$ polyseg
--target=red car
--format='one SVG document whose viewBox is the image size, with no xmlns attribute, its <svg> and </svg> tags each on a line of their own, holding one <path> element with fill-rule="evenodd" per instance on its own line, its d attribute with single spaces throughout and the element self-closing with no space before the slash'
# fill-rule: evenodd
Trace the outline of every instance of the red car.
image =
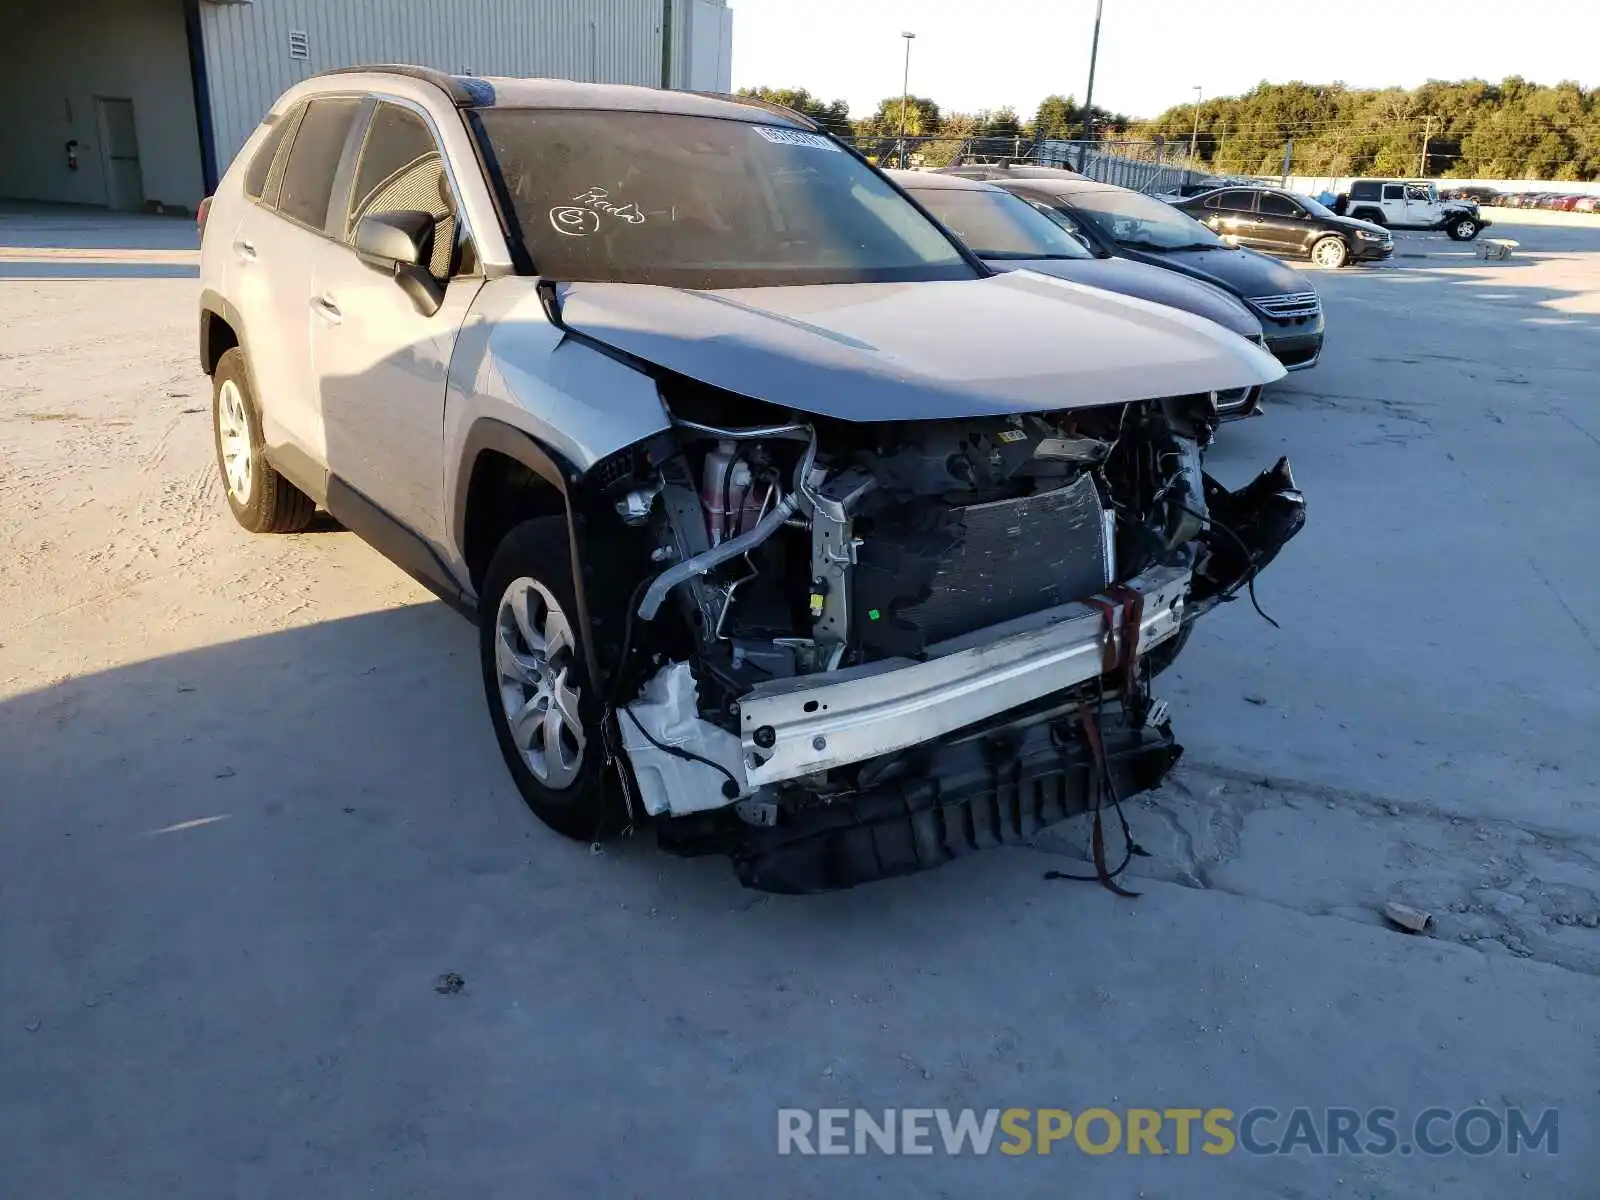
<svg viewBox="0 0 1600 1200">
<path fill-rule="evenodd" d="M 1574 207 L 1574 211 L 1591 213 L 1600 212 L 1600 196 L 1592 195 L 1587 195 L 1580 198 Z"/>
</svg>

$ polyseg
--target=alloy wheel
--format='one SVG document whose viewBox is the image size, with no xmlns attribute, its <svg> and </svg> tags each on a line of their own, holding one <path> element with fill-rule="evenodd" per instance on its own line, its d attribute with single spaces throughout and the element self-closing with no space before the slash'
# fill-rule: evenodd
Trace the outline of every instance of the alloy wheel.
<svg viewBox="0 0 1600 1200">
<path fill-rule="evenodd" d="M 241 505 L 248 504 L 252 488 L 252 462 L 253 452 L 249 427 L 243 396 L 238 386 L 231 378 L 223 382 L 219 391 L 217 412 L 221 455 L 226 484 L 234 500 Z"/>
<path fill-rule="evenodd" d="M 587 742 L 580 713 L 580 690 L 571 681 L 571 659 L 577 648 L 572 625 L 551 591 L 530 577 L 514 579 L 501 598 L 495 624 L 495 659 L 499 695 L 513 743 L 533 777 L 550 790 L 566 789 L 579 776 Z"/>
</svg>

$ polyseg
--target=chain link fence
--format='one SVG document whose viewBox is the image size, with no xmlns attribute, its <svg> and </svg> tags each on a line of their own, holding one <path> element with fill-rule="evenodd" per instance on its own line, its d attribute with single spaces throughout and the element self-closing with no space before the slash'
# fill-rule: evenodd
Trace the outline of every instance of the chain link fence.
<svg viewBox="0 0 1600 1200">
<path fill-rule="evenodd" d="M 1205 177 L 1207 173 L 1191 162 L 1186 142 L 1111 140 L 1033 140 L 1023 137 L 860 137 L 851 139 L 857 150 L 879 166 L 935 169 L 1006 162 L 1071 169 L 1095 180 L 1148 193 L 1176 192 L 1183 186 Z"/>
</svg>

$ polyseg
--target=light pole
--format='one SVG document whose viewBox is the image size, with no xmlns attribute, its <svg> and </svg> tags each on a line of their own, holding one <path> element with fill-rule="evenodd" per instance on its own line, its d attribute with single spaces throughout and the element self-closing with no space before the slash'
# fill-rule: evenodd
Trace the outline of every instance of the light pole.
<svg viewBox="0 0 1600 1200">
<path fill-rule="evenodd" d="M 1198 132 L 1202 101 L 1202 89 L 1200 85 L 1194 85 L 1193 89 L 1196 93 L 1194 120 L 1189 151 L 1189 165 L 1191 177 L 1189 182 L 1193 182 L 1192 176 L 1195 166 Z"/>
<path fill-rule="evenodd" d="M 1102 13 L 1104 0 L 1096 0 L 1096 10 L 1091 49 L 1091 56 L 1084 108 L 1084 129 L 1086 136 L 1089 128 L 1089 119 L 1092 112 L 1095 74 Z"/>
<path fill-rule="evenodd" d="M 905 42 L 902 106 L 900 117 L 899 141 L 900 145 L 900 168 L 905 169 L 907 165 L 907 149 L 906 142 L 907 116 L 909 93 L 909 60 L 912 42 L 916 36 L 914 32 L 903 32 L 901 35 Z"/>
</svg>

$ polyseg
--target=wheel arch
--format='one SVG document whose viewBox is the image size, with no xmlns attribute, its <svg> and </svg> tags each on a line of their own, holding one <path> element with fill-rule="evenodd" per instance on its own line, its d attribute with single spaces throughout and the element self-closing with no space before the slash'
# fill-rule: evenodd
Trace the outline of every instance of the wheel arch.
<svg viewBox="0 0 1600 1200">
<path fill-rule="evenodd" d="M 207 376 L 213 375 L 222 356 L 227 350 L 236 347 L 243 348 L 243 322 L 238 310 L 214 289 L 205 289 L 201 295 L 198 333 L 199 339 L 198 349 L 201 368 Z"/>
<path fill-rule="evenodd" d="M 494 602 L 481 594 L 490 560 L 507 533 L 515 526 L 538 517 L 561 516 L 566 524 L 579 631 L 590 679 L 601 680 L 585 584 L 586 571 L 581 532 L 582 517 L 574 503 L 573 491 L 582 475 L 556 451 L 526 431 L 492 418 L 480 418 L 472 424 L 463 440 L 451 512 L 451 529 L 476 598 L 478 621 L 493 619 L 487 607 Z"/>
</svg>

